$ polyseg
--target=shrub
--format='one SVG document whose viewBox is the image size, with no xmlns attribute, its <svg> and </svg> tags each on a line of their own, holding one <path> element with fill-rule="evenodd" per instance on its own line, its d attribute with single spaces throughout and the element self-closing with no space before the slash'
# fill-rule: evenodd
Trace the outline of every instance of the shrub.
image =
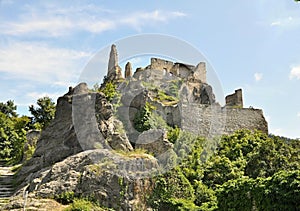
<svg viewBox="0 0 300 211">
<path fill-rule="evenodd" d="M 58 202 L 64 205 L 65 205 L 69 204 L 73 202 L 75 198 L 75 195 L 73 191 L 69 191 L 71 192 L 64 192 L 60 194 L 55 195 L 54 199 Z"/>
<path fill-rule="evenodd" d="M 105 210 L 99 207 L 93 203 L 85 199 L 75 199 L 71 205 L 69 206 L 71 207 L 66 208 L 65 211 L 102 211 Z"/>
<path fill-rule="evenodd" d="M 117 96 L 118 92 L 117 93 L 117 88 L 116 84 L 115 84 L 112 82 L 108 82 L 104 85 L 106 86 L 99 91 L 103 92 L 105 95 L 107 100 L 110 102 Z"/>
</svg>

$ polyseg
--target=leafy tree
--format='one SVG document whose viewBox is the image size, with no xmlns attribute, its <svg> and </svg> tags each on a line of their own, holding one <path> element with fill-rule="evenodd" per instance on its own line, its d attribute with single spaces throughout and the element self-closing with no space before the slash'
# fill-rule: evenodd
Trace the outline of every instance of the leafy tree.
<svg viewBox="0 0 300 211">
<path fill-rule="evenodd" d="M 152 113 L 153 110 L 155 109 L 150 103 L 146 102 L 145 106 L 143 106 L 141 110 L 137 112 L 134 118 L 134 126 L 137 131 L 142 132 L 151 129 L 151 125 L 150 121 Z"/>
<path fill-rule="evenodd" d="M 49 125 L 51 121 L 54 117 L 55 113 L 55 104 L 52 100 L 52 99 L 48 97 L 38 98 L 37 103 L 38 107 L 34 107 L 34 105 L 29 106 L 29 110 L 33 116 L 33 122 L 37 128 L 41 128 L 42 129 Z"/>
<path fill-rule="evenodd" d="M 200 181 L 196 181 L 194 188 L 195 190 L 195 204 L 200 207 L 201 210 L 214 210 L 217 206 L 217 198 L 214 190 L 209 188 L 204 184 Z"/>
<path fill-rule="evenodd" d="M 17 107 L 14 103 L 14 101 L 10 100 L 9 100 L 5 103 L 0 102 L 0 111 L 4 114 L 10 117 L 17 117 L 17 115 L 16 111 Z"/>
<path fill-rule="evenodd" d="M 177 167 L 163 175 L 159 176 L 156 179 L 155 186 L 153 192 L 149 198 L 148 202 L 151 206 L 152 207 L 159 210 L 170 210 L 168 208 L 170 204 L 174 204 L 175 201 L 178 201 L 178 199 L 188 199 L 190 203 L 188 204 L 193 204 L 193 202 L 195 198 L 194 194 L 194 190 L 188 179 L 185 177 L 180 168 Z"/>
<path fill-rule="evenodd" d="M 26 125 L 30 122 L 29 118 L 24 116 L 19 118 L 17 117 L 10 117 L 5 114 L 1 112 L 0 113 L 0 159 L 3 160 L 13 163 L 19 162 L 21 160 L 23 153 L 23 146 L 26 141 Z"/>
<path fill-rule="evenodd" d="M 231 180 L 225 183 L 217 189 L 218 205 L 218 210 L 240 210 L 242 207 L 244 211 L 259 210 L 300 210 L 300 193 L 299 189 L 300 185 L 300 170 L 294 171 L 280 171 L 276 173 L 271 177 L 267 178 L 260 178 L 254 179 L 245 177 L 235 180 Z"/>
</svg>

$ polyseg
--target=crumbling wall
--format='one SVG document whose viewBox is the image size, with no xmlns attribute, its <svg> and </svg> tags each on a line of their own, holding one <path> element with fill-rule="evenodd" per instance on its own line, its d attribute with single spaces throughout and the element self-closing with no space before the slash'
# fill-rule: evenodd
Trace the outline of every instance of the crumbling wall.
<svg viewBox="0 0 300 211">
<path fill-rule="evenodd" d="M 217 105 L 204 105 L 193 103 L 183 103 L 181 109 L 181 128 L 204 137 L 212 137 L 225 134 L 230 134 L 239 129 L 259 130 L 267 134 L 268 132 L 268 125 L 263 115 L 263 111 L 259 109 L 235 108 L 221 107 Z"/>
<path fill-rule="evenodd" d="M 157 58 L 151 58 L 151 62 L 150 69 L 155 70 L 161 70 L 166 72 L 170 72 L 174 64 L 173 62 Z"/>
<path fill-rule="evenodd" d="M 235 90 L 235 93 L 230 95 L 226 96 L 225 101 L 226 99 L 226 106 L 233 106 L 242 108 L 243 106 L 243 100 L 242 93 L 242 89 L 237 89 L 239 90 Z"/>
</svg>

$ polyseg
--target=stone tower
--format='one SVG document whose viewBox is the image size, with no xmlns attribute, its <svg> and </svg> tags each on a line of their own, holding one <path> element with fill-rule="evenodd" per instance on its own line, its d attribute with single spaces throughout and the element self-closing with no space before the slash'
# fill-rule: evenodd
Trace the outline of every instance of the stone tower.
<svg viewBox="0 0 300 211">
<path fill-rule="evenodd" d="M 119 65 L 118 64 L 118 55 L 116 45 L 113 44 L 111 47 L 110 55 L 109 56 L 108 69 L 107 78 L 110 80 L 116 80 L 123 79 L 122 72 L 122 71 Z"/>
<path fill-rule="evenodd" d="M 235 93 L 230 95 L 226 96 L 225 101 L 226 99 L 226 106 L 236 106 L 242 108 L 243 108 L 243 104 L 242 89 L 237 89 L 239 90 L 235 90 Z"/>
<path fill-rule="evenodd" d="M 130 62 L 126 62 L 128 63 L 125 65 L 125 78 L 132 77 L 132 73 L 133 75 L 132 70 L 132 66 Z"/>
</svg>

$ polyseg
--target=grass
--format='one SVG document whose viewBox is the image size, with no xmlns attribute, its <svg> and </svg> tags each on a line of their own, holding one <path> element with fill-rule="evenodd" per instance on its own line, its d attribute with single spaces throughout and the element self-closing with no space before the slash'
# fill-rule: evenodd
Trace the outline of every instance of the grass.
<svg viewBox="0 0 300 211">
<path fill-rule="evenodd" d="M 115 150 L 116 153 L 120 155 L 124 156 L 128 158 L 153 158 L 153 155 L 149 154 L 145 149 L 137 148 L 132 151 L 127 152 L 120 150 Z"/>
</svg>

